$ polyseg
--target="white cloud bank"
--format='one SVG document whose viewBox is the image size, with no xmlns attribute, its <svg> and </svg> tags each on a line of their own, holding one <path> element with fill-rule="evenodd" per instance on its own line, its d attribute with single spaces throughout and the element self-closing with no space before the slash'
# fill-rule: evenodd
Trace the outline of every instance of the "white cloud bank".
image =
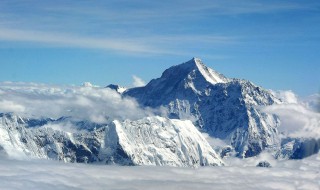
<svg viewBox="0 0 320 190">
<path fill-rule="evenodd" d="M 132 76 L 133 82 L 134 83 L 132 83 L 134 87 L 139 87 L 147 85 L 146 84 L 146 82 L 140 78 L 135 75 Z"/>
<path fill-rule="evenodd" d="M 308 108 L 316 112 L 320 113 L 320 94 L 314 94 L 312 95 L 311 95 L 307 97 L 302 99 L 302 104 Z"/>
<path fill-rule="evenodd" d="M 20 83 L 4 82 L 0 84 L 0 112 L 13 112 L 22 116 L 33 117 L 45 117 L 56 118 L 70 116 L 75 119 L 86 120 L 98 123 L 103 123 L 110 119 L 137 119 L 151 114 L 151 112 L 141 108 L 135 100 L 130 98 L 124 98 L 115 91 L 108 88 L 103 88 L 95 87 L 92 85 L 85 85 L 81 87 L 71 86 L 53 86 L 41 84 L 27 83 Z"/>
<path fill-rule="evenodd" d="M 280 117 L 281 123 L 279 130 L 287 135 L 291 137 L 307 137 L 320 138 L 320 113 L 315 112 L 311 107 L 308 107 L 309 104 L 304 101 L 299 100 L 295 94 L 291 91 L 278 91 L 273 93 L 284 102 L 283 104 L 273 105 L 262 108 L 262 110 L 268 113 L 275 114 Z"/>
<path fill-rule="evenodd" d="M 319 173 L 320 163 L 320 155 L 318 154 L 303 160 L 293 160 L 282 162 L 273 163 L 272 168 L 260 168 L 254 167 L 257 163 L 245 164 L 248 166 L 204 167 L 196 169 L 186 168 L 154 167 L 148 167 L 144 166 L 134 167 L 76 164 L 65 163 L 43 160 L 19 161 L 0 159 L 0 189 L 52 189 L 56 190 L 69 189 L 137 189 L 148 189 L 161 190 L 182 189 L 186 190 L 191 189 L 233 189 L 237 190 L 250 189 L 287 189 L 285 190 L 303 189 L 307 190 L 314 189 L 319 189 L 319 185 L 320 177 Z"/>
</svg>

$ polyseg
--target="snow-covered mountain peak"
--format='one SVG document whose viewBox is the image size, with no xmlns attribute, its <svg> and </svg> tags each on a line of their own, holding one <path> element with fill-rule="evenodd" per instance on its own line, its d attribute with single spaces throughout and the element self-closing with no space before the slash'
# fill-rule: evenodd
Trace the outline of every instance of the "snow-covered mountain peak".
<svg viewBox="0 0 320 190">
<path fill-rule="evenodd" d="M 262 113 L 257 107 L 270 105 L 280 102 L 272 94 L 248 81 L 237 79 L 229 79 L 204 65 L 201 60 L 196 57 L 186 62 L 168 69 L 164 72 L 160 78 L 151 80 L 145 87 L 135 88 L 127 90 L 123 95 L 133 97 L 138 101 L 140 105 L 156 108 L 161 106 L 167 108 L 168 117 L 175 119 L 180 119 L 191 118 L 194 123 L 200 130 L 204 131 L 213 137 L 223 139 L 233 147 L 239 157 L 248 157 L 257 155 L 266 148 L 273 147 L 278 147 L 280 142 L 278 136 L 277 128 L 279 124 L 278 118 L 274 115 Z"/>
<path fill-rule="evenodd" d="M 118 85 L 112 84 L 109 85 L 105 87 L 108 88 L 109 88 L 116 91 L 120 94 L 121 94 L 128 89 L 126 88 Z"/>
<path fill-rule="evenodd" d="M 199 58 L 193 58 L 194 62 L 196 63 L 197 67 L 200 72 L 204 77 L 206 80 L 212 84 L 220 83 L 224 83 L 229 82 L 229 78 L 228 80 L 226 77 L 210 68 L 209 68 L 205 65 L 203 63 Z"/>
<path fill-rule="evenodd" d="M 198 62 L 202 63 L 202 60 L 200 59 L 201 58 L 193 57 L 194 62 L 198 63 L 196 62 Z"/>
<path fill-rule="evenodd" d="M 122 94 L 125 96 L 130 96 L 135 98 L 139 101 L 143 99 L 146 101 L 143 106 L 148 106 L 155 105 L 159 106 L 171 102 L 172 97 L 188 99 L 198 100 L 198 96 L 207 96 L 211 93 L 209 88 L 217 84 L 225 84 L 234 80 L 227 78 L 221 74 L 209 68 L 198 58 L 192 58 L 192 59 L 179 65 L 173 66 L 165 70 L 162 74 L 160 78 L 154 79 L 149 82 L 145 87 L 132 88 L 127 90 Z"/>
<path fill-rule="evenodd" d="M 204 67 L 204 65 L 201 59 L 199 58 L 193 57 L 192 59 L 188 61 L 181 64 L 175 66 L 182 68 L 183 69 L 189 69 L 190 71 L 196 69 L 198 69 L 199 65 L 203 65 Z"/>
<path fill-rule="evenodd" d="M 226 78 L 226 77 L 210 68 L 209 68 L 202 62 L 200 58 L 197 58 L 195 57 L 190 60 L 186 62 L 176 66 L 174 66 L 168 69 L 169 70 L 174 71 L 169 73 L 173 73 L 171 74 L 177 73 L 176 70 L 181 70 L 187 72 L 185 73 L 190 75 L 190 74 L 198 72 L 199 74 L 199 76 L 203 77 L 205 80 L 206 81 L 212 84 L 222 83 L 226 83 L 230 81 L 230 79 Z"/>
</svg>

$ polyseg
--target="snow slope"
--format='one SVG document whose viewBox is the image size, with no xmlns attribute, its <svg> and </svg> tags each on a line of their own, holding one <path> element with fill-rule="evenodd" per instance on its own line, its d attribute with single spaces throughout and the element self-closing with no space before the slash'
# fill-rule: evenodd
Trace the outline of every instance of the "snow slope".
<svg viewBox="0 0 320 190">
<path fill-rule="evenodd" d="M 141 120 L 133 121 L 127 120 L 123 122 L 115 121 L 113 123 L 117 131 L 119 138 L 119 143 L 127 154 L 132 159 L 134 164 L 141 165 L 156 165 L 163 166 L 161 165 L 174 166 L 199 166 L 218 165 L 222 165 L 222 162 L 205 139 L 190 121 L 170 120 L 160 117 L 148 117 Z"/>
</svg>

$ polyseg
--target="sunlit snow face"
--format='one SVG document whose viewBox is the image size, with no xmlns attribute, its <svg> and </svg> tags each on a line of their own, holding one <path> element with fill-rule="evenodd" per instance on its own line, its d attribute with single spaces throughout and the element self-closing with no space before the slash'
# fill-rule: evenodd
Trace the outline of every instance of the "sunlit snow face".
<svg viewBox="0 0 320 190">
<path fill-rule="evenodd" d="M 74 119 L 87 120 L 98 123 L 106 122 L 107 118 L 114 119 L 124 119 L 122 118 L 135 119 L 140 118 L 151 114 L 151 112 L 144 109 L 141 109 L 136 101 L 130 98 L 124 98 L 115 91 L 107 88 L 100 88 L 88 85 L 82 87 L 68 86 L 53 86 L 40 84 L 26 83 L 14 83 L 9 82 L 0 84 L 0 112 L 12 112 L 29 117 L 47 117 L 58 118 L 64 116 L 72 116 Z"/>
</svg>

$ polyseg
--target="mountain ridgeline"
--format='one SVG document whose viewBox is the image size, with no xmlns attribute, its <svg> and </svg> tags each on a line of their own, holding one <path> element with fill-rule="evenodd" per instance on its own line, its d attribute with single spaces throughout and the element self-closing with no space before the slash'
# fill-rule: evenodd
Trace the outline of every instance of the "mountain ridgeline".
<svg viewBox="0 0 320 190">
<path fill-rule="evenodd" d="M 12 158 L 23 159 L 30 157 L 37 158 L 59 160 L 66 162 L 95 163 L 125 165 L 146 165 L 169 166 L 191 167 L 208 166 L 220 166 L 224 163 L 201 134 L 190 121 L 171 120 L 160 117 L 148 117 L 134 121 L 127 120 L 123 121 L 115 120 L 107 125 L 90 125 L 83 129 L 83 124 L 79 122 L 73 123 L 80 128 L 72 131 L 62 130 L 57 129 L 50 126 L 65 126 L 65 122 L 73 122 L 69 118 L 61 120 L 52 120 L 42 123 L 43 120 L 33 121 L 34 126 L 30 126 L 28 119 L 12 114 L 0 114 L 0 156 L 7 156 Z"/>
<path fill-rule="evenodd" d="M 164 71 L 160 78 L 151 80 L 146 86 L 128 89 L 115 85 L 109 85 L 105 87 L 117 91 L 116 95 L 123 98 L 128 97 L 135 98 L 142 108 L 153 108 L 145 110 L 161 110 L 161 115 L 151 115 L 138 119 L 114 119 L 110 118 L 104 123 L 96 123 L 83 119 L 76 119 L 64 115 L 57 119 L 45 118 L 22 117 L 15 113 L 0 113 L 0 156 L 20 159 L 25 157 L 60 160 L 66 162 L 94 163 L 124 165 L 146 165 L 192 167 L 207 166 L 224 166 L 223 157 L 228 156 L 236 156 L 242 158 L 256 156 L 265 150 L 270 151 L 277 159 L 300 159 L 318 152 L 320 145 L 320 139 L 282 138 L 278 131 L 280 121 L 278 116 L 262 112 L 261 107 L 284 103 L 268 91 L 246 80 L 228 78 L 204 65 L 200 59 L 194 58 L 189 61 L 176 66 L 171 67 Z M 218 138 L 223 141 L 219 148 L 214 144 L 210 138 Z M 208 133 L 210 141 L 202 133 Z M 98 88 L 91 85 L 85 88 Z"/>
</svg>

